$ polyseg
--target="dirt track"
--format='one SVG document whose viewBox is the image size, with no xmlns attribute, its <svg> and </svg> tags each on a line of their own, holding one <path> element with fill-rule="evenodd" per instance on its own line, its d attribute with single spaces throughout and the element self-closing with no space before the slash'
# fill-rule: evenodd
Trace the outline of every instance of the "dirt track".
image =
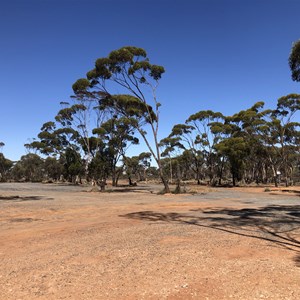
<svg viewBox="0 0 300 300">
<path fill-rule="evenodd" d="M 0 184 L 0 299 L 208 299 L 300 299 L 300 198 L 295 194 L 280 193 L 276 196 L 258 189 L 217 189 L 195 195 L 170 195 L 160 196 L 145 190 L 136 190 L 132 192 L 121 188 L 119 192 L 105 194 L 88 192 L 88 188 L 37 184 Z"/>
</svg>

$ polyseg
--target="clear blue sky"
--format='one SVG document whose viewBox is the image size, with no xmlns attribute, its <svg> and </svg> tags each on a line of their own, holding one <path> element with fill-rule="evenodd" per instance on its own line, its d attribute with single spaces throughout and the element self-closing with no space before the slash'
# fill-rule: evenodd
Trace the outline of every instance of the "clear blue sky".
<svg viewBox="0 0 300 300">
<path fill-rule="evenodd" d="M 296 0 L 126 0 L 18 0 L 0 0 L 0 75 L 1 95 L 0 140 L 6 144 L 2 152 L 8 159 L 17 160 L 26 153 L 23 145 L 37 135 L 43 122 L 52 120 L 60 108 L 59 101 L 67 101 L 72 92 L 71 86 L 79 78 L 84 77 L 87 71 L 93 68 L 94 61 L 99 57 L 104 57 L 111 51 L 126 45 L 138 46 L 146 49 L 152 63 L 163 65 L 166 70 L 160 85 L 159 92 L 161 106 L 161 138 L 167 136 L 174 124 L 184 122 L 191 114 L 201 110 L 211 109 L 229 115 L 249 107 L 257 101 L 265 101 L 267 107 L 275 107 L 278 98 L 289 93 L 300 93 L 300 83 L 296 83 L 291 80 L 288 59 L 292 43 L 300 38 L 299 14 L 300 10 L 300 1 Z"/>
</svg>

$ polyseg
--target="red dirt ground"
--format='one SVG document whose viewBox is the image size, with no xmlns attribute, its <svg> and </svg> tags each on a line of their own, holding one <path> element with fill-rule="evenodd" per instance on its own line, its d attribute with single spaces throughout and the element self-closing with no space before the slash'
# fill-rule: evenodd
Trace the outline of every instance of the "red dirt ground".
<svg viewBox="0 0 300 300">
<path fill-rule="evenodd" d="M 90 188 L 35 184 L 0 184 L 0 259 L 1 263 L 0 278 L 0 300 L 17 299 L 168 299 L 300 299 L 300 199 L 298 193 L 279 191 L 264 192 L 264 188 L 210 189 L 202 188 L 197 195 L 158 195 L 145 188 L 130 191 L 124 188 L 112 193 L 88 192 Z"/>
</svg>

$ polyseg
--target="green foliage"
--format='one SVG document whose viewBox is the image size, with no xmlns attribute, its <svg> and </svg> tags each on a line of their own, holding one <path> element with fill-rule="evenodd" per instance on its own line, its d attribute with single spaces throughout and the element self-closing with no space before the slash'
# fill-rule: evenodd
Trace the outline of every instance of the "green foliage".
<svg viewBox="0 0 300 300">
<path fill-rule="evenodd" d="M 116 113 L 123 117 L 128 118 L 135 128 L 139 128 L 143 125 L 147 123 L 152 123 L 156 121 L 157 117 L 153 110 L 151 106 L 142 101 L 138 98 L 134 96 L 130 95 L 106 95 L 106 97 L 102 98 L 100 106 L 100 110 L 112 109 Z"/>
<path fill-rule="evenodd" d="M 76 176 L 79 176 L 84 174 L 84 169 L 83 162 L 78 152 L 71 148 L 67 148 L 64 155 L 64 165 L 65 177 L 69 179 L 69 181 L 74 182 Z"/>
<path fill-rule="evenodd" d="M 289 94 L 278 99 L 277 106 L 276 110 L 274 111 L 275 115 L 284 116 L 286 116 L 290 114 L 291 113 L 292 115 L 297 111 L 300 109 L 300 95 L 298 94 Z"/>
<path fill-rule="evenodd" d="M 147 171 L 150 167 L 151 155 L 149 152 L 142 152 L 141 154 L 137 156 L 129 157 L 124 156 L 123 161 L 125 168 L 126 173 L 129 179 L 129 183 L 132 184 L 132 177 L 134 176 L 138 181 L 142 181 L 146 180 L 146 175 Z"/>
<path fill-rule="evenodd" d="M 80 111 L 84 111 L 88 108 L 82 104 L 75 104 L 70 107 L 65 108 L 60 110 L 55 118 L 56 121 L 60 123 L 64 126 L 71 126 L 74 119 L 74 115 Z"/>
<path fill-rule="evenodd" d="M 53 131 L 56 127 L 54 122 L 50 121 L 45 123 L 44 123 L 41 128 L 41 131 L 49 132 Z"/>
<path fill-rule="evenodd" d="M 145 101 L 144 97 L 138 85 L 141 84 L 150 84 L 149 79 L 153 79 L 155 82 L 159 80 L 164 72 L 164 67 L 150 64 L 146 51 L 142 48 L 127 46 L 111 52 L 107 57 L 97 59 L 95 63 L 95 68 L 88 72 L 87 73 L 87 79 L 80 79 L 72 86 L 75 93 L 83 92 L 102 83 L 107 80 L 110 80 L 118 84 L 131 91 L 136 97 L 140 98 L 140 100 Z M 103 93 L 107 91 L 102 88 Z"/>
<path fill-rule="evenodd" d="M 90 85 L 90 83 L 88 79 L 82 78 L 80 79 L 78 79 L 72 86 L 72 88 L 75 94 L 79 93 L 84 92 L 87 90 Z"/>
<path fill-rule="evenodd" d="M 94 157 L 89 165 L 89 173 L 88 173 L 90 177 L 91 178 L 97 181 L 106 181 L 106 180 L 111 173 L 111 161 L 112 159 L 111 154 L 108 149 L 101 149 L 101 150 L 97 152 L 96 156 Z"/>
<path fill-rule="evenodd" d="M 190 134 L 194 128 L 195 127 L 183 124 L 176 124 L 178 125 L 174 125 L 173 130 L 172 128 L 171 136 L 181 136 L 185 134 Z"/>
<path fill-rule="evenodd" d="M 44 178 L 44 162 L 42 158 L 35 154 L 30 153 L 21 157 L 21 158 L 13 167 L 11 171 L 11 175 L 14 180 L 19 181 L 25 181 L 38 182 L 43 180 Z"/>
<path fill-rule="evenodd" d="M 230 163 L 231 167 L 231 171 L 233 178 L 233 185 L 235 185 L 235 179 L 241 180 L 245 165 L 245 162 L 249 154 L 249 145 L 246 140 L 242 137 L 233 137 L 225 139 L 218 144 L 216 145 L 216 149 L 223 155 L 227 157 Z"/>
<path fill-rule="evenodd" d="M 114 115 L 117 118 L 127 118 L 135 129 L 139 132 L 146 144 L 151 154 L 156 161 L 160 171 L 160 150 L 158 146 L 158 133 L 159 107 L 162 105 L 157 101 L 156 94 L 158 83 L 165 71 L 162 66 L 151 64 L 146 52 L 144 49 L 132 46 L 127 46 L 113 51 L 106 57 L 98 58 L 95 63 L 95 67 L 91 71 L 87 72 L 87 80 L 79 79 L 73 86 L 75 96 L 81 99 L 97 99 L 99 102 L 99 107 L 100 111 Z M 144 127 L 146 125 L 150 125 L 150 129 L 153 135 L 154 146 L 152 146 L 147 136 Z M 161 173 L 161 178 L 164 183 L 167 190 L 169 190 L 166 180 Z M 150 91 L 153 96 L 150 103 L 146 96 Z M 115 90 L 120 91 L 120 94 L 115 94 Z"/>
<path fill-rule="evenodd" d="M 292 79 L 295 81 L 300 81 L 300 40 L 299 40 L 293 44 L 291 52 L 289 58 L 289 64 L 292 74 Z"/>
<path fill-rule="evenodd" d="M 125 150 L 128 144 L 138 144 L 139 140 L 134 136 L 134 127 L 130 121 L 130 119 L 122 118 L 117 119 L 112 118 L 101 124 L 101 127 L 93 129 L 93 133 L 98 135 L 98 138 L 102 140 L 107 146 L 117 153 L 122 154 Z"/>
<path fill-rule="evenodd" d="M 13 162 L 5 157 L 1 152 L 0 154 L 0 181 L 6 181 L 8 176 L 9 172 L 11 169 L 13 165 Z M 2 144 L 4 144 L 3 142 Z"/>
<path fill-rule="evenodd" d="M 185 122 L 190 123 L 193 121 L 202 121 L 206 120 L 208 121 L 212 121 L 216 119 L 222 119 L 223 117 L 223 115 L 219 112 L 214 112 L 210 110 L 205 110 L 207 111 L 200 111 L 196 113 L 191 115 L 187 120 L 187 121 Z"/>
<path fill-rule="evenodd" d="M 44 169 L 48 179 L 55 180 L 55 181 L 59 180 L 61 175 L 64 174 L 64 168 L 63 163 L 62 161 L 57 159 L 54 157 L 47 157 L 44 162 Z"/>
<path fill-rule="evenodd" d="M 114 117 L 102 123 L 101 127 L 93 129 L 93 134 L 97 134 L 99 142 L 100 147 L 98 149 L 102 155 L 106 155 L 108 157 L 104 158 L 98 157 L 96 161 L 101 163 L 103 169 L 101 173 L 103 178 L 105 178 L 111 173 L 112 177 L 113 185 L 116 185 L 117 169 L 117 164 L 122 156 L 124 157 L 127 149 L 130 145 L 134 145 L 139 143 L 139 139 L 134 136 L 134 124 L 132 124 L 131 119 L 125 118 L 114 118 Z M 107 170 L 106 166 L 108 163 L 110 166 L 110 170 L 104 177 L 104 173 L 108 171 Z M 93 169 L 97 168 L 94 165 Z"/>
<path fill-rule="evenodd" d="M 180 138 L 178 137 L 172 138 L 174 137 L 169 137 L 161 140 L 159 144 L 160 147 L 164 148 L 164 150 L 161 154 L 162 157 L 171 156 L 171 154 L 175 152 L 176 150 L 176 148 L 183 149 L 184 149 L 184 147 L 180 142 Z"/>
</svg>

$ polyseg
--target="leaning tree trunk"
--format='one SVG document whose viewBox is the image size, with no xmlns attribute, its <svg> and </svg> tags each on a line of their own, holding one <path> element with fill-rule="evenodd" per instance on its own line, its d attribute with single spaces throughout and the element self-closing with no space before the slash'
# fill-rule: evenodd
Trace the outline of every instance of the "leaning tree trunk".
<svg viewBox="0 0 300 300">
<path fill-rule="evenodd" d="M 159 171 L 160 177 L 164 186 L 164 192 L 166 193 L 170 193 L 170 190 L 168 181 L 165 177 L 163 173 L 163 171 L 160 165 L 159 167 Z"/>
<path fill-rule="evenodd" d="M 144 140 L 147 146 L 154 158 L 157 163 L 159 172 L 160 179 L 161 179 L 164 186 L 164 192 L 166 193 L 170 193 L 170 190 L 168 181 L 165 177 L 163 173 L 163 171 L 160 156 L 159 144 L 157 140 L 157 130 L 154 130 L 153 123 L 151 124 L 155 142 L 156 152 L 156 156 L 146 137 L 145 136 L 145 132 L 143 131 L 139 128 L 137 128 Z"/>
<path fill-rule="evenodd" d="M 116 187 L 117 186 L 116 177 L 116 171 L 114 168 L 112 171 L 112 186 Z"/>
<path fill-rule="evenodd" d="M 122 173 L 122 169 L 119 169 L 118 171 L 117 169 L 115 182 L 116 186 L 115 184 L 116 188 L 118 186 L 118 182 L 121 174 Z"/>
<path fill-rule="evenodd" d="M 156 158 L 156 161 L 158 165 L 158 169 L 160 178 L 164 186 L 164 193 L 170 193 L 170 190 L 169 183 L 165 176 L 163 172 L 163 169 L 161 163 L 160 157 Z M 157 149 L 157 153 L 159 153 L 158 151 Z"/>
<path fill-rule="evenodd" d="M 131 175 L 128 174 L 128 182 L 129 186 L 132 186 L 132 182 Z"/>
<path fill-rule="evenodd" d="M 168 182 L 164 176 L 162 174 L 161 179 L 162 180 L 164 187 L 164 192 L 166 193 L 170 193 L 170 190 Z"/>
</svg>

